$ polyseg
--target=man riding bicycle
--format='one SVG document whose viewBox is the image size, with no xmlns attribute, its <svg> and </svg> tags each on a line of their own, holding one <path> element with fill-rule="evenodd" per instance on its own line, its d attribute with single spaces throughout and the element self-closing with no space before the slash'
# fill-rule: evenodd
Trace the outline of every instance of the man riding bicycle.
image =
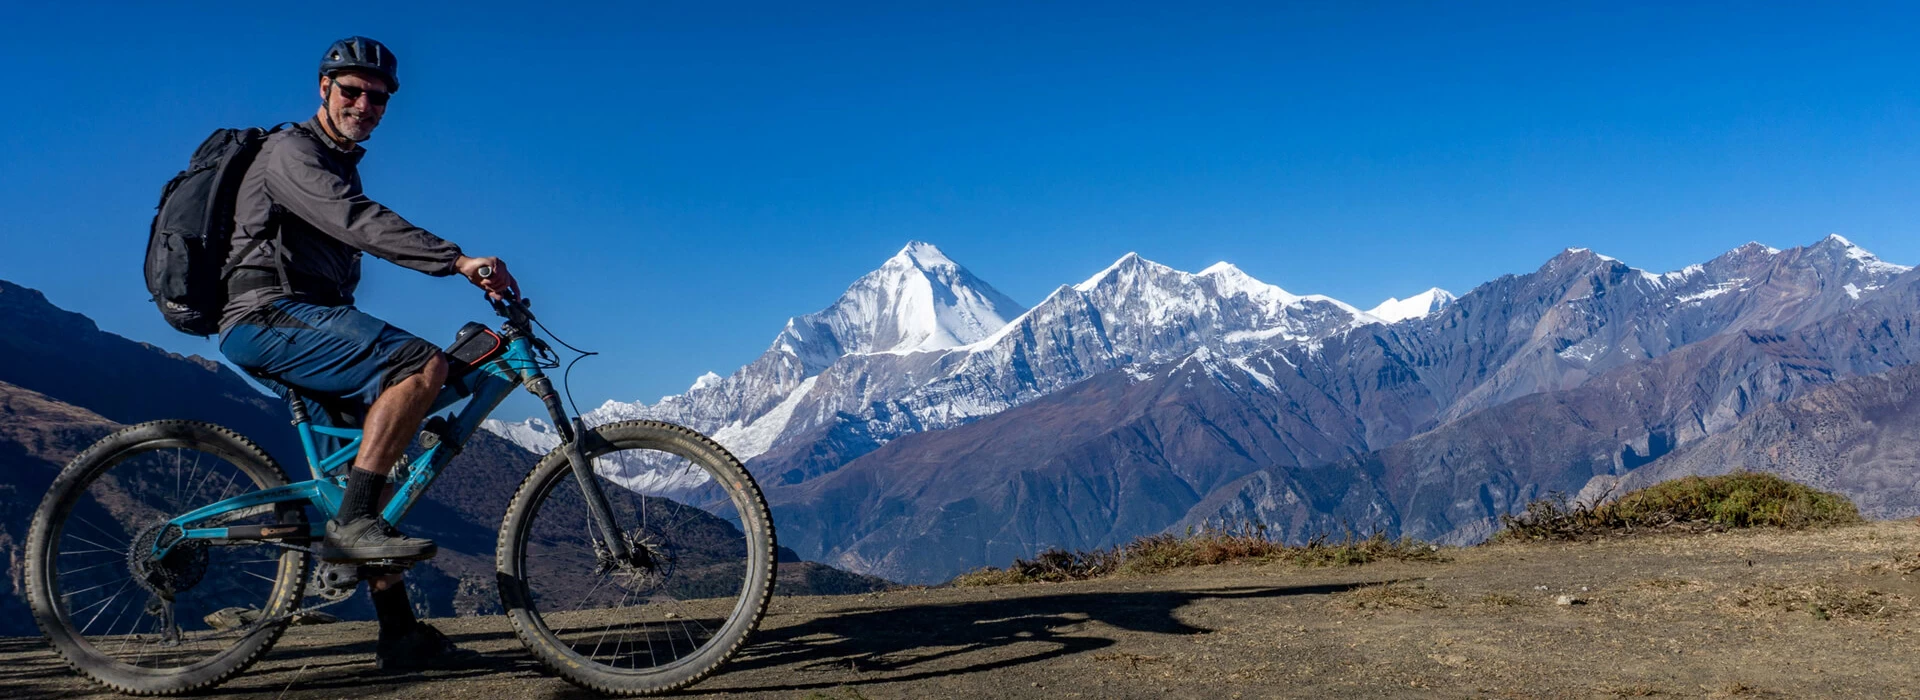
<svg viewBox="0 0 1920 700">
<path fill-rule="evenodd" d="M 314 548 L 319 557 L 333 563 L 429 559 L 437 552 L 433 541 L 403 535 L 378 515 L 393 464 L 401 458 L 446 379 L 450 366 L 438 347 L 359 310 L 353 306 L 363 252 L 435 276 L 461 275 L 496 299 L 518 295 L 515 280 L 498 258 L 468 256 L 456 245 L 414 225 L 364 194 L 356 167 L 399 84 L 396 57 L 379 41 L 357 36 L 333 42 L 321 60 L 318 85 L 322 104 L 312 119 L 269 136 L 242 181 L 236 201 L 228 295 L 220 330 L 220 350 L 229 360 L 284 397 L 296 391 L 315 420 L 364 430 L 336 518 L 326 523 L 326 538 Z M 381 625 L 376 662 L 382 668 L 418 667 L 444 658 L 455 649 L 435 628 L 415 620 L 399 573 L 372 580 L 368 590 Z"/>
</svg>

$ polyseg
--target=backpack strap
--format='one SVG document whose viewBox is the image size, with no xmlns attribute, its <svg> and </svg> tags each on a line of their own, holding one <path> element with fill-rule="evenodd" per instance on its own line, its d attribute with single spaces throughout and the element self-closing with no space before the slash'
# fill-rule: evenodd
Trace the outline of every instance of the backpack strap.
<svg viewBox="0 0 1920 700">
<path fill-rule="evenodd" d="M 239 263 L 269 239 L 264 236 L 253 240 L 223 268 L 220 278 L 224 284 L 239 267 Z M 273 260 L 283 288 L 290 288 L 290 283 L 281 254 L 280 229 L 276 222 L 272 240 L 277 244 Z M 266 131 L 267 136 L 292 128 L 305 132 L 297 122 L 285 121 L 275 125 Z M 275 204 L 268 220 L 276 221 L 282 209 Z"/>
</svg>

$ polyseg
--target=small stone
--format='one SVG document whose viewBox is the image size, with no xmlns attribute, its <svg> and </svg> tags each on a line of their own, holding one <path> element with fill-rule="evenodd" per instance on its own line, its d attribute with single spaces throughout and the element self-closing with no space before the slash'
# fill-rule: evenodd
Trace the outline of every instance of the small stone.
<svg viewBox="0 0 1920 700">
<path fill-rule="evenodd" d="M 313 625 L 337 623 L 341 619 L 324 611 L 302 611 L 294 614 L 289 622 L 294 625 Z"/>
<path fill-rule="evenodd" d="M 1563 594 L 1556 597 L 1555 604 L 1563 606 L 1584 605 L 1586 601 L 1575 596 Z"/>
<path fill-rule="evenodd" d="M 260 612 L 255 609 L 239 607 L 229 607 L 210 613 L 203 617 L 203 621 L 210 627 L 216 630 L 228 630 L 240 628 L 252 624 L 260 619 Z"/>
</svg>

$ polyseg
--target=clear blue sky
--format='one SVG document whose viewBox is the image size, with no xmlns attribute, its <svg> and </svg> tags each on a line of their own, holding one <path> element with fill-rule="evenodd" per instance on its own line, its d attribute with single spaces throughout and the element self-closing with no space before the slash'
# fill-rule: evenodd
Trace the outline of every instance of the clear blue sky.
<svg viewBox="0 0 1920 700">
<path fill-rule="evenodd" d="M 182 352 L 218 355 L 211 343 L 172 333 L 147 303 L 138 268 L 158 189 L 211 128 L 305 119 L 317 104 L 313 66 L 330 40 L 357 32 L 386 41 L 402 59 L 403 84 L 362 168 L 370 195 L 475 253 L 506 256 L 556 331 L 607 356 L 584 363 L 574 381 L 583 405 L 677 393 L 703 371 L 730 372 L 762 351 L 787 317 L 816 310 L 911 239 L 928 240 L 1023 304 L 1094 273 L 1127 251 L 1192 271 L 1222 259 L 1297 293 L 1325 293 L 1362 306 L 1438 285 L 1460 293 L 1499 274 L 1532 270 L 1561 247 L 1585 246 L 1655 271 L 1679 268 L 1753 239 L 1784 248 L 1839 232 L 1895 263 L 1920 263 L 1920 18 L 1906 8 L 1606 3 L 1217 5 L 1025 2 L 942 10 L 808 3 L 652 5 L 567 13 L 556 3 L 366 4 L 336 11 L 299 3 L 19 4 L 8 12 L 6 111 L 0 134 L 0 277 L 33 287 L 117 333 Z M 369 260 L 361 306 L 431 339 L 444 340 L 462 321 L 488 318 L 470 288 Z"/>
</svg>

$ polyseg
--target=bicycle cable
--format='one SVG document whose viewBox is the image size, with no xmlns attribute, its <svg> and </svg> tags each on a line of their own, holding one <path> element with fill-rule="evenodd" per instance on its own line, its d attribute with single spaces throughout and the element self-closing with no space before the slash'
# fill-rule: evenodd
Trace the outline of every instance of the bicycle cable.
<svg viewBox="0 0 1920 700">
<path fill-rule="evenodd" d="M 528 317 L 542 332 L 564 347 L 579 354 L 566 364 L 563 374 L 563 392 L 566 396 L 568 404 L 573 410 L 576 417 L 584 417 L 575 402 L 570 387 L 570 376 L 575 364 L 589 357 L 601 354 L 596 351 L 585 351 L 570 344 L 560 338 L 542 323 L 536 316 L 532 314 L 529 307 L 527 313 Z"/>
</svg>

